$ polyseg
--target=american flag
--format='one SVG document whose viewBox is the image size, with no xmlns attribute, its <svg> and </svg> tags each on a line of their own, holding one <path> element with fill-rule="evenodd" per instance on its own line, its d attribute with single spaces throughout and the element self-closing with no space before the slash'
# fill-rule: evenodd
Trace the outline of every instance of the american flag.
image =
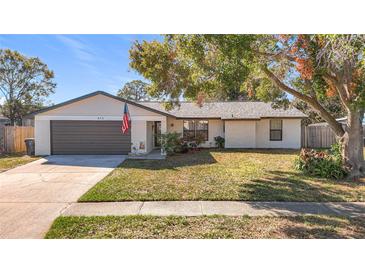
<svg viewBox="0 0 365 274">
<path fill-rule="evenodd" d="M 124 134 L 128 133 L 128 129 L 130 128 L 130 123 L 131 121 L 129 112 L 128 108 L 127 103 L 125 103 L 124 108 L 124 114 L 122 118 L 122 122 L 121 129 L 122 133 Z"/>
</svg>

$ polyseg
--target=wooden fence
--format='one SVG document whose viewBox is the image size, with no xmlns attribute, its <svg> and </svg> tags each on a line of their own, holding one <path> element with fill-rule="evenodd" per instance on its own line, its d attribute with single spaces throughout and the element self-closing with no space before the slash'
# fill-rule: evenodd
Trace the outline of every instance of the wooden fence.
<svg viewBox="0 0 365 274">
<path fill-rule="evenodd" d="M 328 125 L 319 125 L 315 126 L 313 125 L 311 126 L 303 126 L 302 129 L 302 136 L 301 140 L 302 144 L 302 147 L 309 148 L 327 148 L 331 147 L 331 145 L 336 143 L 336 139 L 335 135 Z M 364 127 L 364 135 L 365 133 L 365 125 Z"/>
<path fill-rule="evenodd" d="M 24 140 L 27 138 L 34 138 L 34 127 L 22 126 L 3 126 L 0 130 L 0 147 L 0 152 L 1 150 L 7 153 L 18 153 L 25 152 L 26 148 Z"/>
</svg>

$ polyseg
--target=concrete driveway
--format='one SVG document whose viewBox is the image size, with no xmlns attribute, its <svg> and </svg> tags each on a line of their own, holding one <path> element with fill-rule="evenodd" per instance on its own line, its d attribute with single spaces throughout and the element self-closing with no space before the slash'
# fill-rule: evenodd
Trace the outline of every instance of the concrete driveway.
<svg viewBox="0 0 365 274">
<path fill-rule="evenodd" d="M 69 155 L 67 156 L 50 156 L 7 171 L 0 174 L 0 238 L 42 238 L 49 228 L 54 219 L 62 213 L 72 202 L 76 202 L 80 196 L 107 175 L 117 166 L 126 159 L 126 156 L 120 155 Z"/>
</svg>

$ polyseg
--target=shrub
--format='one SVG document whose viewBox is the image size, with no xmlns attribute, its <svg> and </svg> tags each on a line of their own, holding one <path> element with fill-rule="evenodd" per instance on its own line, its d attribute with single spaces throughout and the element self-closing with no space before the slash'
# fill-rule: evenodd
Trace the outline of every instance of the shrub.
<svg viewBox="0 0 365 274">
<path fill-rule="evenodd" d="M 197 147 L 198 147 L 203 143 L 205 142 L 205 135 L 201 133 L 198 133 L 194 139 L 194 141 Z"/>
<path fill-rule="evenodd" d="M 331 146 L 331 151 L 330 149 L 332 156 L 333 154 L 334 159 L 339 162 L 342 163 L 342 162 L 341 145 L 338 143 L 336 143 Z"/>
<path fill-rule="evenodd" d="M 217 137 L 214 137 L 215 142 L 217 147 L 220 148 L 224 148 L 225 140 L 224 138 L 220 136 L 215 136 Z"/>
<path fill-rule="evenodd" d="M 318 151 L 311 149 L 302 149 L 299 156 L 295 162 L 295 168 L 302 171 L 307 174 L 324 178 L 339 179 L 344 178 L 347 174 L 346 170 L 343 168 L 342 163 L 341 154 L 339 154 L 339 150 L 337 146 L 333 146 L 329 152 L 325 151 Z"/>
<path fill-rule="evenodd" d="M 187 142 L 183 140 L 181 140 L 180 144 L 180 148 L 179 152 L 182 153 L 187 153 L 189 151 L 189 147 L 188 142 Z"/>
<path fill-rule="evenodd" d="M 177 152 L 179 152 L 181 146 L 180 137 L 181 134 L 176 132 L 172 132 L 168 133 L 162 134 L 158 137 L 161 138 L 161 147 L 164 152 L 168 155 L 171 155 Z"/>
</svg>

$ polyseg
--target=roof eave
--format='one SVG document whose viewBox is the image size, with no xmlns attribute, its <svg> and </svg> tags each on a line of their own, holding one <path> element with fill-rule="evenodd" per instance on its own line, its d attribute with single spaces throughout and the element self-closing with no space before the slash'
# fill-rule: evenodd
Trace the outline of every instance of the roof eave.
<svg viewBox="0 0 365 274">
<path fill-rule="evenodd" d="M 227 117 L 225 118 L 220 118 L 225 121 L 234 120 L 248 120 L 246 121 L 255 120 L 259 120 L 262 118 L 257 117 L 247 118 L 249 117 L 245 118 L 241 118 L 237 117 L 238 118 L 234 117 L 232 118 Z"/>
<path fill-rule="evenodd" d="M 28 119 L 33 118 L 34 118 L 34 116 L 39 114 L 42 113 L 55 109 L 86 99 L 97 95 L 102 95 L 121 101 L 126 103 L 132 105 L 157 113 L 161 115 L 177 118 L 174 115 L 154 109 L 138 103 L 133 101 L 128 100 L 108 93 L 103 91 L 97 91 L 90 93 L 70 100 L 51 106 L 28 114 L 23 117 Z"/>
<path fill-rule="evenodd" d="M 211 117 L 197 116 L 193 117 L 195 116 L 176 116 L 177 121 L 178 120 L 191 119 L 204 119 L 208 120 L 210 119 L 219 120 L 222 118 L 220 117 Z"/>
<path fill-rule="evenodd" d="M 276 119 L 274 118 L 281 119 L 304 119 L 309 117 L 307 116 L 262 116 L 261 119 Z"/>
</svg>

